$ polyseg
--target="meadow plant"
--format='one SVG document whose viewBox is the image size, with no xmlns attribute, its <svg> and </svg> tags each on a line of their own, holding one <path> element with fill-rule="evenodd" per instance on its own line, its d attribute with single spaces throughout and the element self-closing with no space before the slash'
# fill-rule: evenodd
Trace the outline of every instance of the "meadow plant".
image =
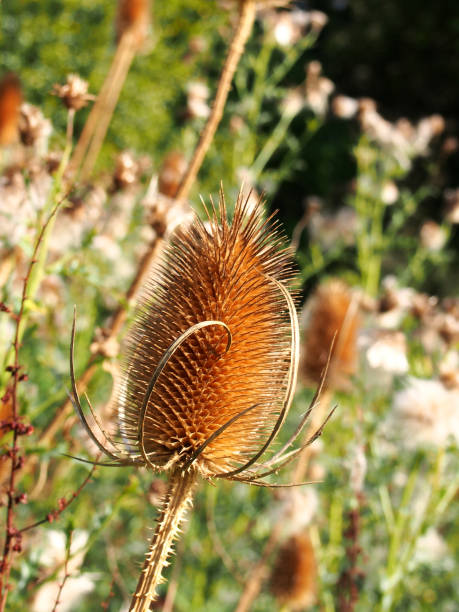
<svg viewBox="0 0 459 612">
<path fill-rule="evenodd" d="M 304 609 L 334 611 L 455 610 L 456 604 L 459 386 L 457 264 L 458 185 L 445 179 L 445 167 L 458 151 L 450 122 L 439 115 L 388 120 L 373 98 L 353 98 L 334 84 L 312 52 L 328 16 L 295 3 L 246 0 L 169 2 L 121 1 L 114 7 L 70 1 L 56 7 L 54 24 L 35 3 L 3 4 L 1 49 L 7 70 L 0 80 L 0 483 L 1 522 L 0 610 L 59 610 L 129 609 L 266 611 Z M 228 203 L 204 204 L 224 185 Z M 291 245 L 270 213 L 277 205 Z M 166 560 L 180 530 L 173 568 Z M 139 566 L 148 540 L 152 541 L 139 578 Z M 183 520 L 193 498 L 194 510 L 189 522 Z M 335 406 L 333 421 L 322 427 Z"/>
</svg>

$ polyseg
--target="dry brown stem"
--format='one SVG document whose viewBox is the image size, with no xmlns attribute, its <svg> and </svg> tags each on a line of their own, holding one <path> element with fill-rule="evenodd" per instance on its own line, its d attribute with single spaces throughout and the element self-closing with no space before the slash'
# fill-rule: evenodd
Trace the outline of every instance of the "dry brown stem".
<svg viewBox="0 0 459 612">
<path fill-rule="evenodd" d="M 186 199 L 198 173 L 204 158 L 209 148 L 221 119 L 234 74 L 252 29 L 256 13 L 256 0 L 244 0 L 240 5 L 240 15 L 220 78 L 211 112 L 192 157 L 185 175 L 182 180 L 176 195 L 176 199 L 181 200 Z"/>
<path fill-rule="evenodd" d="M 97 99 L 90 112 L 69 164 L 69 171 L 73 177 L 77 174 L 87 152 L 91 147 L 91 160 L 97 158 L 96 145 L 93 141 L 97 133 L 97 142 L 101 144 L 100 140 L 102 132 L 101 123 L 106 127 L 102 138 L 103 139 L 128 71 L 134 57 L 136 49 L 133 35 L 128 29 L 122 36 L 118 45 L 110 67 Z M 92 169 L 86 159 L 82 173 L 87 177 Z"/>
<path fill-rule="evenodd" d="M 282 525 L 278 522 L 274 527 L 262 553 L 261 558 L 251 571 L 249 579 L 246 584 L 243 592 L 240 598 L 235 612 L 248 612 L 252 604 L 258 596 L 263 582 L 266 578 L 268 574 L 267 568 L 269 559 L 278 544 L 282 530 Z"/>
<path fill-rule="evenodd" d="M 196 470 L 185 471 L 178 469 L 171 474 L 169 489 L 165 499 L 163 508 L 157 521 L 157 525 L 150 546 L 129 610 L 133 612 L 146 612 L 150 609 L 150 605 L 156 598 L 156 588 L 162 581 L 162 571 L 172 547 L 173 542 L 179 530 L 180 525 L 184 518 L 186 511 L 191 504 L 193 490 L 196 483 Z"/>
<path fill-rule="evenodd" d="M 90 177 L 92 171 L 103 143 L 109 125 L 125 81 L 136 52 L 136 44 L 131 32 L 127 31 L 122 37 L 117 50 L 117 59 L 116 72 L 110 85 L 110 88 L 106 98 L 102 100 L 100 111 L 94 130 L 81 171 L 80 178 L 83 182 Z"/>
</svg>

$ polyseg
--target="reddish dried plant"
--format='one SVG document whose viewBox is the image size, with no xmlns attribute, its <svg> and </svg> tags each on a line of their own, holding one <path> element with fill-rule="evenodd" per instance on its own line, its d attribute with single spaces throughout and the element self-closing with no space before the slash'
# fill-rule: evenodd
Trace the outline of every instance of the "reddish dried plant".
<svg viewBox="0 0 459 612">
<path fill-rule="evenodd" d="M 355 372 L 357 364 L 357 349 L 356 345 L 357 335 L 360 324 L 360 317 L 357 302 L 347 285 L 337 280 L 331 280 L 320 286 L 306 305 L 305 314 L 306 322 L 303 334 L 302 351 L 300 370 L 303 379 L 309 383 L 318 384 L 329 360 L 327 377 L 325 383 L 326 387 L 330 389 L 345 389 L 349 387 L 351 377 Z"/>
<path fill-rule="evenodd" d="M 283 424 L 294 392 L 299 354 L 296 312 L 291 295 L 292 269 L 290 254 L 276 228 L 264 219 L 260 203 L 250 213 L 247 203 L 239 198 L 230 224 L 222 195 L 218 212 L 213 209 L 206 224 L 198 220 L 176 234 L 166 251 L 162 262 L 146 287 L 127 345 L 123 380 L 118 393 L 121 439 L 116 442 L 99 425 L 97 431 L 90 428 L 80 404 L 73 375 L 73 348 L 71 364 L 75 404 L 93 440 L 112 460 L 114 465 L 144 465 L 156 471 L 170 471 L 170 485 L 130 610 L 146 610 L 155 597 L 155 590 L 175 535 L 191 499 L 198 475 L 206 479 L 223 478 L 264 486 L 272 486 L 264 478 L 295 457 L 302 449 L 286 452 L 304 427 L 307 414 L 287 444 L 268 460 L 261 459 Z"/>
<path fill-rule="evenodd" d="M 20 110 L 20 106 L 22 102 L 22 95 L 20 83 L 18 78 L 14 73 L 9 73 L 0 80 L 0 146 L 5 146 L 11 144 L 17 140 L 18 136 L 18 126 Z"/>
<path fill-rule="evenodd" d="M 292 536 L 281 548 L 271 575 L 270 589 L 281 604 L 292 610 L 302 610 L 313 605 L 316 601 L 317 591 L 317 568 L 314 550 L 310 537 L 307 533 L 300 533 Z"/>
<path fill-rule="evenodd" d="M 149 0 L 119 0 L 116 23 L 116 28 L 117 42 L 119 42 L 125 32 L 129 31 L 133 35 L 137 48 L 141 48 L 145 42 L 150 24 L 150 19 L 151 9 Z"/>
</svg>

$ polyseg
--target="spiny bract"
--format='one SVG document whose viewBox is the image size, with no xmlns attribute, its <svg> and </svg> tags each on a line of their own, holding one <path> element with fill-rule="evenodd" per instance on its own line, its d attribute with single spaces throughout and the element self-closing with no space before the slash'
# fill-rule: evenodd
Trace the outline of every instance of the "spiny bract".
<svg viewBox="0 0 459 612">
<path fill-rule="evenodd" d="M 121 432 L 131 454 L 144 459 L 153 469 L 167 469 L 175 464 L 184 465 L 195 457 L 195 466 L 204 477 L 220 476 L 243 465 L 262 447 L 282 412 L 289 385 L 289 372 L 291 364 L 291 312 L 286 295 L 293 276 L 290 256 L 276 227 L 264 218 L 260 202 L 252 209 L 239 197 L 230 224 L 222 196 L 218 213 L 213 209 L 206 224 L 196 218 L 190 226 L 177 233 L 147 286 L 127 343 L 124 380 L 120 387 L 119 398 Z"/>
</svg>

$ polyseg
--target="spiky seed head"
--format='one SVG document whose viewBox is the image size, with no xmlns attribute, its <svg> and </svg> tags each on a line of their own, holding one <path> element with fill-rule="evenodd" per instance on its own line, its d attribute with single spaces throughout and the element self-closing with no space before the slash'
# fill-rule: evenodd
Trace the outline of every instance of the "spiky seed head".
<svg viewBox="0 0 459 612">
<path fill-rule="evenodd" d="M 176 233 L 160 265 L 148 285 L 128 340 L 124 379 L 119 396 L 122 435 L 134 453 L 142 452 L 153 468 L 166 469 L 176 463 L 186 462 L 203 444 L 208 443 L 194 464 L 204 477 L 211 477 L 241 466 L 262 446 L 280 413 L 285 395 L 291 355 L 290 318 L 283 291 L 291 285 L 293 275 L 290 254 L 274 224 L 264 220 L 261 203 L 250 210 L 240 196 L 235 208 L 233 219 L 229 223 L 223 197 L 217 213 L 214 209 L 205 225 L 197 217 L 189 227 Z M 170 346 L 189 329 L 191 333 L 170 357 L 158 378 L 144 412 L 143 433 L 139 438 L 142 415 L 142 403 L 155 370 Z M 245 410 L 247 411 L 223 431 L 209 440 L 219 429 Z M 198 329 L 192 327 L 206 321 L 220 322 Z M 228 351 L 229 333 L 233 341 Z"/>
<path fill-rule="evenodd" d="M 20 83 L 18 77 L 12 73 L 7 73 L 0 81 L 0 146 L 5 146 L 14 142 L 18 137 L 18 126 L 20 110 L 20 106 L 22 101 L 22 95 Z"/>
<path fill-rule="evenodd" d="M 308 533 L 300 533 L 292 536 L 281 548 L 271 575 L 270 587 L 272 592 L 282 605 L 286 605 L 292 610 L 302 610 L 313 605 L 316 599 L 317 583 L 317 568 L 313 546 Z"/>
<path fill-rule="evenodd" d="M 300 374 L 307 383 L 318 384 L 330 358 L 326 383 L 326 387 L 334 389 L 346 389 L 350 382 L 350 377 L 354 374 L 357 362 L 357 350 L 356 346 L 357 334 L 360 324 L 360 317 L 356 301 L 347 285 L 341 281 L 333 279 L 318 287 L 312 297 L 307 303 L 302 317 L 305 321 L 301 351 Z"/>
</svg>

